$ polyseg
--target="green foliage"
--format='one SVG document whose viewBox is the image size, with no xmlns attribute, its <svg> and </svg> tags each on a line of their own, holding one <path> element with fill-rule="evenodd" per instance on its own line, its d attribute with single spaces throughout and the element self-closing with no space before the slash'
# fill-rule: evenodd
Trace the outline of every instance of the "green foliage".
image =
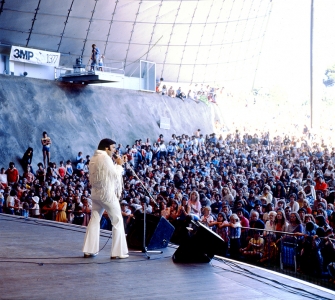
<svg viewBox="0 0 335 300">
<path fill-rule="evenodd" d="M 327 68 L 326 72 L 325 70 L 325 74 L 327 78 L 328 79 L 324 79 L 323 82 L 326 87 L 329 87 L 334 85 L 335 81 L 335 65 L 334 63 L 331 67 Z"/>
</svg>

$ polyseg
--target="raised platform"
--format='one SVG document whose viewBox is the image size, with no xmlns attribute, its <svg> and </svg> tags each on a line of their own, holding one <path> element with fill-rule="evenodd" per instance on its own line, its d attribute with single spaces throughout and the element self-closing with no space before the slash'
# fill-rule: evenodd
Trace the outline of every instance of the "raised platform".
<svg viewBox="0 0 335 300">
<path fill-rule="evenodd" d="M 87 84 L 107 83 L 112 82 L 118 82 L 122 80 L 124 76 L 123 74 L 113 73 L 109 72 L 95 71 L 84 71 L 86 72 L 78 73 L 68 73 L 59 77 L 58 80 L 64 82 L 78 83 Z"/>
<path fill-rule="evenodd" d="M 25 219 L 18 217 L 0 214 L 0 226 L 1 230 L 0 241 L 0 299 L 7 299 L 226 299 L 241 299 L 245 297 L 252 299 L 335 299 L 335 293 L 331 291 L 291 279 L 272 272 L 227 260 L 213 259 L 210 264 L 174 264 L 171 257 L 176 248 L 172 245 L 164 249 L 162 255 L 152 255 L 149 261 L 143 253 L 131 254 L 128 259 L 118 260 L 110 260 L 111 243 L 110 232 L 102 231 L 100 245 L 102 249 L 97 257 L 84 259 L 81 250 L 85 231 L 84 227 L 34 219 Z"/>
</svg>

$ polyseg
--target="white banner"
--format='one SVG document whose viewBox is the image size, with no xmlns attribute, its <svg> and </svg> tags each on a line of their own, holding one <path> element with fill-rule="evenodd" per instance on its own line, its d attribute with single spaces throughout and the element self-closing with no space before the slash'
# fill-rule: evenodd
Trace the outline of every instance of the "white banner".
<svg viewBox="0 0 335 300">
<path fill-rule="evenodd" d="M 10 60 L 14 61 L 18 61 L 26 63 L 34 64 L 45 65 L 53 67 L 58 67 L 59 65 L 60 58 L 60 54 L 61 53 L 44 51 L 36 49 L 26 48 L 18 46 L 12 46 L 11 50 L 10 59 Z"/>
</svg>

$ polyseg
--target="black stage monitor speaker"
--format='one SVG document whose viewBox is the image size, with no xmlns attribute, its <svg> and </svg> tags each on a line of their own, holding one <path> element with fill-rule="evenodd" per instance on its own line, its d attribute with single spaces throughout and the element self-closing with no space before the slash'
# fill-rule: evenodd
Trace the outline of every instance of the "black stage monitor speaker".
<svg viewBox="0 0 335 300">
<path fill-rule="evenodd" d="M 146 243 L 147 250 L 166 248 L 174 231 L 174 226 L 168 221 L 162 217 L 158 217 L 151 215 L 146 214 Z M 135 216 L 135 221 L 129 230 L 127 237 L 127 243 L 129 248 L 135 249 L 139 249 L 143 250 L 143 241 L 144 219 L 143 214 L 139 214 Z"/>
<path fill-rule="evenodd" d="M 173 256 L 173 261 L 179 263 L 207 263 L 211 261 L 215 254 L 219 254 L 220 250 L 224 248 L 225 244 L 224 240 L 218 235 L 208 228 L 199 222 L 193 222 L 194 226 L 194 230 L 190 233 L 189 237 L 182 242 L 179 247 L 175 252 Z"/>
</svg>

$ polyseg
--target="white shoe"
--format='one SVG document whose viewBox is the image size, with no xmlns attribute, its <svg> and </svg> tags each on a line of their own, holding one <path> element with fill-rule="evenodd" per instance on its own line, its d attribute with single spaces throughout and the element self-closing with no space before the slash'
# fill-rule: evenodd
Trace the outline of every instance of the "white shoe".
<svg viewBox="0 0 335 300">
<path fill-rule="evenodd" d="M 127 258 L 130 256 L 127 254 L 123 255 L 117 256 L 111 256 L 111 259 L 118 259 L 116 258 L 123 259 Z"/>
</svg>

